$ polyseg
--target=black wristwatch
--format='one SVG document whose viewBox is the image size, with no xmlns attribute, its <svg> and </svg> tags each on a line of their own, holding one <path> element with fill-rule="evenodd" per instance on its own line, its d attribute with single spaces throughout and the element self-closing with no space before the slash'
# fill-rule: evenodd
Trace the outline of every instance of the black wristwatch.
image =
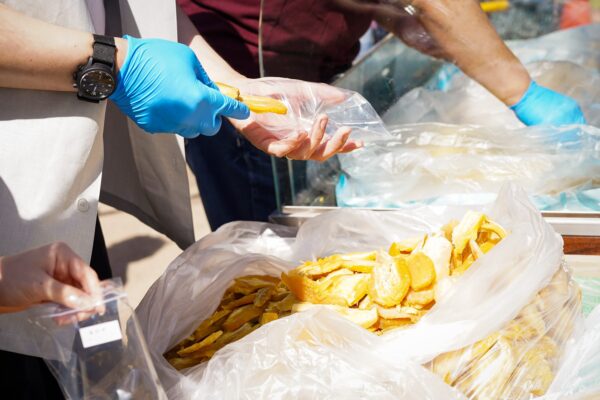
<svg viewBox="0 0 600 400">
<path fill-rule="evenodd" d="M 94 35 L 93 53 L 86 64 L 79 66 L 74 75 L 75 80 L 74 87 L 78 89 L 77 96 L 79 99 L 96 103 L 109 97 L 114 91 L 116 87 L 116 77 L 115 68 L 116 48 L 115 41 L 113 37 L 98 35 Z"/>
</svg>

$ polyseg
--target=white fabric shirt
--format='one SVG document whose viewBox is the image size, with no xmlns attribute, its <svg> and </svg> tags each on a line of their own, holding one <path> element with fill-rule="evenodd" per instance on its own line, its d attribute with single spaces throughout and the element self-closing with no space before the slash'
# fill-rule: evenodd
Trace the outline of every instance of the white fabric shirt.
<svg viewBox="0 0 600 400">
<path fill-rule="evenodd" d="M 86 261 L 90 257 L 101 186 L 103 201 L 132 214 L 154 228 L 168 235 L 183 248 L 194 241 L 188 186 L 181 142 L 172 135 L 150 135 L 143 132 L 111 105 L 107 111 L 106 102 L 96 104 L 79 101 L 73 93 L 51 92 L 0 88 L 0 255 L 9 255 L 55 241 L 65 241 Z M 0 0 L 11 7 L 36 18 L 59 25 L 94 32 L 94 24 L 102 24 L 103 15 L 102 0 Z M 122 32 L 141 37 L 159 37 L 176 40 L 175 0 L 131 0 L 121 2 Z M 92 2 L 94 19 L 87 6 Z"/>
</svg>

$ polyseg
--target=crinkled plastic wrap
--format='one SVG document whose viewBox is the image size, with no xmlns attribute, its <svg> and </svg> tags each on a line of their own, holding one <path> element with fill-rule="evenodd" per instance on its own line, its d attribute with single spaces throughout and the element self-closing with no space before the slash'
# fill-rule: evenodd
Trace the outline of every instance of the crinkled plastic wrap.
<svg viewBox="0 0 600 400">
<path fill-rule="evenodd" d="M 392 136 L 367 138 L 363 150 L 339 156 L 342 174 L 336 189 L 337 205 L 354 207 L 404 207 L 413 203 L 438 204 L 482 204 L 490 200 L 502 182 L 515 182 L 526 188 L 538 208 L 545 210 L 600 211 L 600 190 L 598 186 L 600 159 L 600 58 L 600 24 L 558 32 L 533 40 L 512 43 L 511 47 L 528 68 L 538 82 L 575 98 L 582 107 L 589 125 L 566 127 L 524 127 L 509 109 L 481 86 L 461 73 L 455 66 L 447 65 L 425 86 L 409 92 L 387 111 L 383 118 Z"/>
<path fill-rule="evenodd" d="M 600 23 L 575 29 L 557 32 L 535 39 L 523 41 L 508 42 L 509 47 L 527 68 L 533 79 L 542 85 L 574 98 L 581 106 L 589 125 L 600 126 L 600 57 Z M 399 124 L 405 124 L 427 122 L 438 122 L 452 124 L 466 124 L 505 128 L 520 128 L 525 127 L 507 107 L 479 84 L 465 75 L 454 64 L 446 64 L 425 85 L 409 92 L 397 101 L 383 116 L 384 123 L 391 128 Z"/>
<path fill-rule="evenodd" d="M 102 281 L 104 314 L 95 314 L 81 318 L 82 310 L 67 309 L 55 304 L 37 306 L 20 313 L 0 315 L 0 349 L 36 356 L 43 357 L 59 383 L 66 399 L 167 399 L 149 355 L 144 338 L 122 286 L 118 280 Z"/>
<path fill-rule="evenodd" d="M 502 329 L 468 347 L 438 356 L 428 366 L 447 383 L 459 389 L 472 400 L 496 399 L 527 399 L 545 394 L 553 381 L 566 345 L 581 318 L 581 290 L 570 278 L 569 272 L 563 266 L 555 275 L 549 284 L 537 294 L 531 302 L 521 310 L 515 319 Z"/>
<path fill-rule="evenodd" d="M 368 101 L 358 93 L 321 84 L 282 78 L 263 78 L 247 82 L 238 87 L 241 94 L 250 95 L 272 97 L 281 101 L 287 106 L 287 113 L 282 115 L 271 113 L 253 114 L 254 121 L 279 137 L 283 138 L 301 131 L 310 132 L 317 117 L 321 114 L 327 114 L 329 118 L 326 134 L 330 135 L 343 126 L 353 128 L 353 138 L 360 138 L 366 135 L 388 135 L 378 115 Z"/>
<path fill-rule="evenodd" d="M 364 150 L 340 156 L 343 173 L 336 190 L 338 205 L 354 207 L 404 207 L 414 203 L 437 204 L 483 204 L 493 199 L 495 191 L 503 182 L 514 182 L 526 188 L 538 208 L 544 210 L 600 210 L 600 191 L 597 178 L 600 174 L 600 129 L 589 126 L 555 127 L 534 127 L 518 129 L 487 128 L 474 126 L 461 126 L 429 123 L 399 126 L 391 132 L 395 138 L 367 140 Z"/>
<path fill-rule="evenodd" d="M 352 210 L 338 210 L 309 220 L 297 231 L 263 223 L 234 223 L 225 226 L 189 248 L 170 265 L 162 277 L 154 284 L 137 309 L 161 381 L 171 399 L 230 398 L 363 398 L 452 399 L 465 397 L 423 366 L 442 355 L 465 348 L 502 330 L 540 296 L 549 291 L 558 297 L 544 298 L 556 311 L 565 297 L 577 301 L 574 290 L 561 267 L 562 240 L 542 218 L 522 190 L 508 185 L 484 212 L 511 232 L 497 246 L 476 261 L 464 275 L 450 282 L 449 288 L 432 309 L 413 327 L 376 336 L 325 308 L 295 314 L 270 323 L 220 350 L 207 362 L 178 372 L 166 360 L 162 355 L 191 332 L 217 308 L 223 294 L 235 277 L 252 274 L 278 275 L 298 265 L 300 261 L 334 253 L 385 248 L 393 241 L 438 229 L 449 220 L 463 216 L 466 207 L 421 207 L 409 211 L 379 212 Z M 562 344 L 571 327 L 561 329 L 548 325 L 546 332 Z M 571 313 L 566 318 L 574 324 L 582 318 L 575 306 L 566 307 Z M 567 287 L 552 280 L 560 270 L 567 283 Z"/>
</svg>

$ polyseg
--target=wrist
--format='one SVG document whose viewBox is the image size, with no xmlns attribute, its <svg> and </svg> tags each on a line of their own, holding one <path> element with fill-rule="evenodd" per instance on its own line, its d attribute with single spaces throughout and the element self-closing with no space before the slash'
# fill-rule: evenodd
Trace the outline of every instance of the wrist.
<svg viewBox="0 0 600 400">
<path fill-rule="evenodd" d="M 115 37 L 116 52 L 115 59 L 115 73 L 118 74 L 119 70 L 123 65 L 127 56 L 128 46 L 128 41 L 123 38 Z"/>
</svg>

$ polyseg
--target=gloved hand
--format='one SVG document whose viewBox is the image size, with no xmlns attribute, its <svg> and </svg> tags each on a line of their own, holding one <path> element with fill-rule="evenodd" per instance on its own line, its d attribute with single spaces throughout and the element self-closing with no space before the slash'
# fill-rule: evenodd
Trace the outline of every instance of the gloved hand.
<svg viewBox="0 0 600 400">
<path fill-rule="evenodd" d="M 582 111 L 576 101 L 569 97 L 553 91 L 547 88 L 537 85 L 533 80 L 528 89 L 518 103 L 510 107 L 521 121 L 528 126 L 535 125 L 555 125 L 585 124 L 586 122 Z"/>
<path fill-rule="evenodd" d="M 141 39 L 125 36 L 128 42 L 128 49 L 126 58 L 118 73 L 116 91 L 109 97 L 119 108 L 141 128 L 150 133 L 162 132 L 177 133 L 186 138 L 192 138 L 201 134 L 210 136 L 218 132 L 221 125 L 221 117 L 229 117 L 239 119 L 249 118 L 249 110 L 247 106 L 222 94 L 207 75 L 193 51 L 186 45 L 158 39 Z"/>
</svg>

